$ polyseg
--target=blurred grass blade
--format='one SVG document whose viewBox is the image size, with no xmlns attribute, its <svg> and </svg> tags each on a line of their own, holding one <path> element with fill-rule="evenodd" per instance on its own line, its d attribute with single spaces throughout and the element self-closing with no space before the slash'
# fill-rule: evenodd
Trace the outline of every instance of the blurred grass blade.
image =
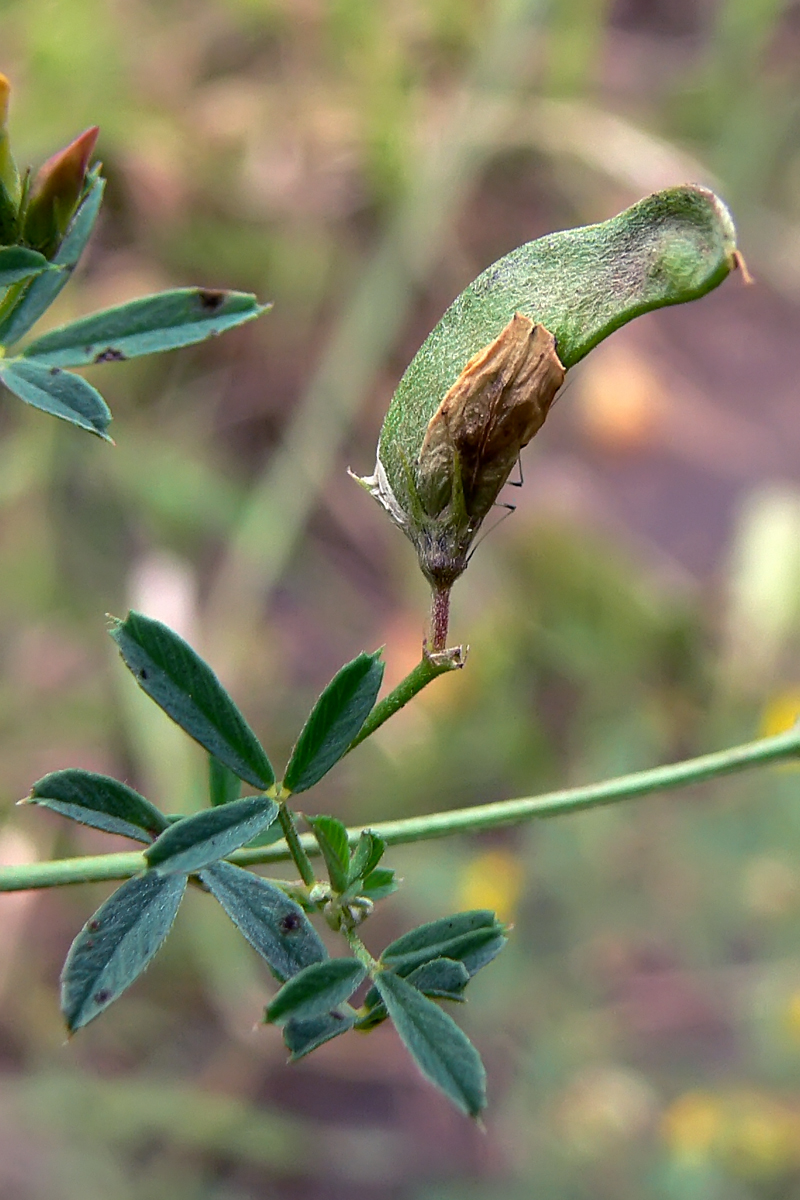
<svg viewBox="0 0 800 1200">
<path fill-rule="evenodd" d="M 338 1009 L 311 1020 L 302 1021 L 291 1019 L 287 1021 L 283 1028 L 284 1043 L 290 1052 L 290 1061 L 294 1062 L 303 1057 L 321 1045 L 350 1030 L 355 1022 L 355 1014 L 348 1004 Z"/>
<path fill-rule="evenodd" d="M 271 306 L 260 306 L 255 296 L 239 292 L 191 288 L 184 288 L 144 297 L 91 315 L 46 333 L 25 348 L 26 357 L 50 366 L 67 367 L 122 360 L 191 345 L 257 317 Z"/>
<path fill-rule="evenodd" d="M 275 976 L 283 982 L 311 964 L 327 958 L 327 950 L 302 909 L 279 888 L 254 874 L 225 862 L 220 862 L 200 873 L 202 880 L 249 943 L 267 962 Z"/>
<path fill-rule="evenodd" d="M 367 399 L 392 349 L 399 341 L 420 291 L 437 270 L 446 233 L 511 116 L 516 123 L 530 107 L 531 50 L 543 11 L 541 0 L 517 0 L 489 8 L 459 95 L 414 169 L 410 188 L 405 190 L 387 229 L 338 320 L 307 389 L 282 440 L 281 454 L 273 455 L 253 489 L 215 580 L 208 605 L 209 629 L 236 629 L 237 637 L 231 653 L 243 656 L 263 613 L 265 601 L 282 574 L 339 454 L 350 422 Z"/>
<path fill-rule="evenodd" d="M 0 379 L 6 388 L 26 403 L 60 418 L 110 441 L 107 429 L 112 418 L 108 407 L 99 392 L 82 377 L 18 358 L 0 360 Z"/>
<path fill-rule="evenodd" d="M 265 1019 L 268 1023 L 283 1024 L 290 1018 L 299 1021 L 308 1021 L 325 1015 L 349 998 L 366 977 L 366 968 L 354 958 L 333 958 L 308 966 L 285 983 L 266 1010 Z"/>
<path fill-rule="evenodd" d="M 211 806 L 217 806 L 239 799 L 241 791 L 241 782 L 237 775 L 212 755 L 208 756 L 209 776 L 209 795 Z"/>
<path fill-rule="evenodd" d="M 346 827 L 338 819 L 328 816 L 306 817 L 307 822 L 311 828 L 318 843 L 327 867 L 331 884 L 335 891 L 342 893 L 347 889 L 349 878 L 349 867 L 350 859 L 349 842 Z"/>
<path fill-rule="evenodd" d="M 85 248 L 95 223 L 102 200 L 105 181 L 97 175 L 78 209 L 58 250 L 51 260 L 53 264 L 64 268 L 60 271 L 49 271 L 38 276 L 30 282 L 20 285 L 17 294 L 9 293 L 0 305 L 0 346 L 14 346 L 50 306 L 69 279 Z"/>
<path fill-rule="evenodd" d="M 284 779 L 284 787 L 294 792 L 306 790 L 319 781 L 345 753 L 353 738 L 357 735 L 376 699 L 383 677 L 384 667 L 379 651 L 371 655 L 363 653 L 340 670 L 318 698 L 294 748 Z"/>
<path fill-rule="evenodd" d="M 165 939 L 172 925 L 186 886 L 185 875 L 164 877 L 148 873 L 129 880 L 109 898 L 86 924 L 70 948 L 61 977 L 61 1007 L 70 1033 L 84 1026 L 106 1008 L 142 973 Z"/>
<path fill-rule="evenodd" d="M 48 774 L 33 785 L 30 796 L 19 803 L 32 803 L 47 808 L 80 823 L 111 833 L 148 843 L 170 826 L 166 817 L 146 799 L 124 784 L 110 777 L 77 769 L 67 769 Z"/>
<path fill-rule="evenodd" d="M 375 977 L 375 985 L 403 1042 L 422 1073 L 460 1109 L 472 1117 L 477 1117 L 486 1105 L 486 1080 L 483 1065 L 476 1049 L 450 1016 L 405 980 L 384 970 Z"/>
<path fill-rule="evenodd" d="M 144 853 L 149 867 L 156 869 L 159 874 L 192 873 L 208 866 L 236 850 L 272 823 L 278 814 L 278 804 L 266 796 L 248 797 L 190 815 L 169 826 Z"/>
<path fill-rule="evenodd" d="M 272 766 L 257 738 L 211 669 L 181 637 L 162 623 L 135 612 L 130 612 L 124 621 L 117 620 L 110 630 L 124 660 L 139 685 L 180 727 L 241 779 L 262 790 L 268 789 L 274 781 Z"/>
<path fill-rule="evenodd" d="M 4 288 L 19 282 L 41 274 L 42 272 L 54 269 L 45 257 L 36 251 L 20 246 L 5 246 L 0 249 L 0 287 Z"/>
</svg>

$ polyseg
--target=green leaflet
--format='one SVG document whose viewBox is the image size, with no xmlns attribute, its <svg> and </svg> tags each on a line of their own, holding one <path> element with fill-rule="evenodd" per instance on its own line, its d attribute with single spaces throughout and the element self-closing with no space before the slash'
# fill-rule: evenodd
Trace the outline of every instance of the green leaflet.
<svg viewBox="0 0 800 1200">
<path fill-rule="evenodd" d="M 407 981 L 427 996 L 448 999 L 454 1001 L 462 1001 L 464 989 L 469 981 L 470 975 L 464 963 L 446 958 L 437 958 L 422 965 L 409 974 Z"/>
<path fill-rule="evenodd" d="M 45 257 L 36 251 L 20 246 L 15 245 L 0 247 L 0 289 L 54 269 Z"/>
<path fill-rule="evenodd" d="M 201 872 L 201 879 L 254 949 L 265 959 L 274 975 L 283 982 L 311 964 L 327 958 L 327 950 L 302 909 L 281 890 L 253 873 L 224 862 L 219 862 Z"/>
<path fill-rule="evenodd" d="M 358 733 L 374 703 L 381 685 L 384 669 L 379 652 L 370 655 L 363 653 L 342 668 L 324 690 L 316 702 L 295 746 L 283 782 L 284 787 L 294 793 L 308 789 L 321 779 L 345 753 L 352 740 Z"/>
<path fill-rule="evenodd" d="M 53 265 L 65 268 L 60 271 L 49 271 L 20 286 L 19 291 L 6 297 L 0 306 L 0 346 L 14 346 L 50 306 L 69 279 L 87 244 L 96 220 L 102 200 L 105 181 L 95 174 L 58 250 L 52 259 Z"/>
<path fill-rule="evenodd" d="M 486 1080 L 484 1068 L 476 1049 L 450 1016 L 408 982 L 388 971 L 382 971 L 375 976 L 375 985 L 399 1035 L 423 1074 L 459 1108 L 472 1117 L 477 1117 L 486 1105 Z"/>
<path fill-rule="evenodd" d="M 14 394 L 26 403 L 60 418 L 110 441 L 107 429 L 112 418 L 108 407 L 99 392 L 83 378 L 55 367 L 50 368 L 39 363 L 18 358 L 0 359 L 0 381 Z"/>
<path fill-rule="evenodd" d="M 385 947 L 380 960 L 389 965 L 406 958 L 409 954 L 425 951 L 430 959 L 436 957 L 441 953 L 440 947 L 466 934 L 470 934 L 477 930 L 503 930 L 495 914 L 490 910 L 470 910 L 423 924 L 411 930 Z"/>
<path fill-rule="evenodd" d="M 458 963 L 470 978 L 497 956 L 506 944 L 507 939 L 504 927 L 491 910 L 471 910 L 419 926 L 385 947 L 380 959 L 380 964 L 397 976 L 417 981 L 429 979 L 424 969 L 432 963 L 446 960 Z M 377 1006 L 379 997 L 375 986 L 370 989 L 365 998 L 365 1008 L 369 1014 Z"/>
<path fill-rule="evenodd" d="M 461 1002 L 464 998 L 463 993 L 470 978 L 470 974 L 462 962 L 444 958 L 437 958 L 419 966 L 407 976 L 407 982 L 425 995 L 431 998 Z M 364 1014 L 356 1021 L 359 1030 L 369 1030 L 381 1023 L 388 1015 L 385 1006 L 380 998 L 377 988 L 373 987 L 369 990 L 364 1002 Z"/>
<path fill-rule="evenodd" d="M 32 803 L 49 809 L 78 822 L 113 834 L 117 834 L 149 843 L 170 825 L 167 818 L 143 797 L 123 783 L 107 776 L 77 769 L 67 769 L 48 774 L 33 785 L 30 796 L 19 803 Z"/>
<path fill-rule="evenodd" d="M 46 333 L 25 348 L 25 357 L 50 366 L 66 367 L 121 360 L 190 345 L 255 318 L 271 306 L 260 306 L 255 296 L 238 292 L 195 288 L 178 289 L 144 297 L 86 317 Z"/>
<path fill-rule="evenodd" d="M 388 896 L 398 890 L 398 884 L 395 878 L 395 873 L 393 869 L 379 867 L 370 873 L 363 881 L 359 894 L 365 896 L 375 902 Z"/>
<path fill-rule="evenodd" d="M 437 958 L 448 958 L 462 962 L 471 976 L 493 959 L 503 948 L 507 940 L 504 927 L 492 912 L 485 910 L 474 910 L 419 926 L 386 947 L 381 956 L 381 962 L 400 976 L 408 976 L 421 965 Z"/>
<path fill-rule="evenodd" d="M 148 866 L 157 870 L 158 874 L 192 873 L 208 866 L 239 848 L 274 821 L 278 812 L 278 804 L 268 797 L 257 796 L 240 799 L 214 808 L 206 809 L 171 824 L 144 853 Z"/>
<path fill-rule="evenodd" d="M 475 355 L 488 350 L 513 322 L 534 322 L 555 337 L 556 362 L 570 369 L 605 337 L 635 317 L 660 307 L 697 299 L 718 285 L 737 263 L 735 230 L 728 210 L 713 192 L 690 184 L 653 194 L 610 220 L 595 225 L 554 233 L 518 248 L 486 269 L 451 305 L 406 370 L 392 400 L 383 425 L 374 476 L 361 480 L 417 547 L 421 567 L 434 586 L 448 588 L 467 565 L 469 546 L 522 448 L 543 421 L 553 395 L 549 391 L 534 421 L 524 407 L 538 391 L 521 388 L 511 404 L 498 411 L 497 397 L 489 386 L 466 418 L 453 412 L 444 421 L 439 406 Z M 519 360 L 515 359 L 511 375 L 496 377 L 502 395 L 518 381 Z M 496 450 L 485 449 L 496 440 Z"/>
<path fill-rule="evenodd" d="M 172 925 L 186 886 L 186 877 L 182 875 L 164 877 L 149 873 L 128 880 L 108 899 L 85 925 L 72 944 L 62 971 L 61 984 L 61 1006 L 68 1029 L 71 1033 L 85 1025 L 112 1003 L 144 970 L 165 939 Z"/>
<path fill-rule="evenodd" d="M 173 720 L 211 754 L 243 780 L 263 791 L 274 783 L 274 771 L 260 743 L 240 712 L 211 669 L 182 638 L 162 623 L 131 611 L 125 621 L 116 620 L 110 631 L 124 660 L 139 685 Z"/>
<path fill-rule="evenodd" d="M 309 1020 L 299 1021 L 290 1018 L 283 1027 L 283 1036 L 285 1045 L 290 1052 L 290 1061 L 295 1062 L 326 1042 L 350 1030 L 355 1022 L 355 1012 L 349 1005 L 343 1004 L 338 1009 Z"/>
<path fill-rule="evenodd" d="M 338 819 L 329 816 L 307 817 L 307 822 L 311 828 L 318 843 L 327 867 L 331 884 L 335 891 L 342 893 L 347 889 L 349 878 L 350 851 L 347 829 Z"/>
<path fill-rule="evenodd" d="M 366 968 L 354 958 L 332 958 L 308 966 L 285 983 L 266 1010 L 265 1019 L 268 1023 L 283 1024 L 290 1019 L 302 1022 L 325 1016 L 349 998 L 366 977 Z"/>
<path fill-rule="evenodd" d="M 380 861 L 386 849 L 386 841 L 368 829 L 364 829 L 361 833 L 351 859 L 348 877 L 348 881 L 350 885 L 371 875 Z"/>
</svg>

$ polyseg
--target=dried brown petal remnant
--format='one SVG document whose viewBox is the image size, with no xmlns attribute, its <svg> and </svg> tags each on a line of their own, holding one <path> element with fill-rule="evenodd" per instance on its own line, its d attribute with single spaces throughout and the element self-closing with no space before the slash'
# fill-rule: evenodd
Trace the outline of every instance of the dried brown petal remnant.
<svg viewBox="0 0 800 1200">
<path fill-rule="evenodd" d="M 554 397 L 564 378 L 565 370 L 556 353 L 553 334 L 518 312 L 495 340 L 472 357 L 431 418 L 421 449 L 417 471 L 418 491 L 424 507 L 432 516 L 450 500 L 456 470 L 459 474 L 466 512 L 471 519 L 480 521 L 489 512 L 523 448 L 542 425 Z"/>
</svg>

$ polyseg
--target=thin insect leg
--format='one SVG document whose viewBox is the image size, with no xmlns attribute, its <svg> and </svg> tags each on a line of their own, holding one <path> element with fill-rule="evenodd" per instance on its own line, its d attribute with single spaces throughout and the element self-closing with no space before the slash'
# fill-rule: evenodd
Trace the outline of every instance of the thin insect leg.
<svg viewBox="0 0 800 1200">
<path fill-rule="evenodd" d="M 508 479 L 507 483 L 511 486 L 519 488 L 523 486 L 524 480 L 521 461 L 521 456 L 518 456 L 516 464 L 519 476 L 517 480 Z"/>
<path fill-rule="evenodd" d="M 472 547 L 467 557 L 467 563 L 469 563 L 478 547 L 487 536 L 496 530 L 510 514 L 516 510 L 516 506 L 508 504 L 497 502 L 494 507 L 502 507 L 507 510 L 493 526 L 486 530 L 478 539 Z"/>
</svg>

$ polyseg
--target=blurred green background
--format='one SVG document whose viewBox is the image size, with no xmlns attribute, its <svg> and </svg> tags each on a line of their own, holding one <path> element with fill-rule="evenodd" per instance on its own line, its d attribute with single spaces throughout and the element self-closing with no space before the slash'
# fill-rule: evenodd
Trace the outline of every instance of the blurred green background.
<svg viewBox="0 0 800 1200">
<path fill-rule="evenodd" d="M 196 283 L 253 290 L 276 305 L 266 317 L 194 351 L 92 370 L 115 412 L 115 450 L 9 400 L 0 411 L 0 857 L 4 862 L 122 848 L 124 844 L 12 805 L 47 770 L 74 765 L 119 775 L 171 812 L 201 804 L 203 758 L 134 687 L 104 632 L 104 615 L 133 605 L 172 624 L 209 657 L 280 765 L 316 693 L 347 658 L 385 643 L 390 683 L 417 661 L 428 599 L 410 547 L 344 471 L 370 472 L 381 419 L 400 373 L 446 305 L 488 262 L 551 229 L 603 219 L 649 191 L 692 178 L 716 186 L 734 210 L 755 287 L 736 276 L 699 304 L 655 313 L 620 332 L 574 371 L 544 430 L 525 454 L 517 511 L 485 540 L 454 596 L 452 638 L 472 645 L 467 670 L 440 680 L 319 786 L 312 803 L 354 823 L 515 796 L 626 771 L 787 728 L 800 710 L 800 337 L 800 4 L 761 0 L 5 0 L 0 6 L 0 67 L 14 82 L 12 132 L 19 159 L 38 163 L 89 124 L 100 123 L 109 197 L 85 265 L 51 317 L 56 322 L 166 286 Z M 800 773 L 785 767 L 497 835 L 400 849 L 389 856 L 408 885 L 371 920 L 365 936 L 373 951 L 411 924 L 463 906 L 495 905 L 516 927 L 507 952 L 475 985 L 463 1022 L 487 1061 L 491 1096 L 486 1133 L 473 1129 L 418 1077 L 388 1028 L 340 1039 L 291 1069 L 276 1032 L 255 1028 L 271 986 L 259 961 L 207 897 L 192 895 L 149 974 L 100 1020 L 65 1046 L 57 1006 L 57 976 L 71 938 L 108 888 L 0 897 L 0 1196 L 5 1200 L 684 1200 L 797 1200 L 800 1188 Z"/>
</svg>

